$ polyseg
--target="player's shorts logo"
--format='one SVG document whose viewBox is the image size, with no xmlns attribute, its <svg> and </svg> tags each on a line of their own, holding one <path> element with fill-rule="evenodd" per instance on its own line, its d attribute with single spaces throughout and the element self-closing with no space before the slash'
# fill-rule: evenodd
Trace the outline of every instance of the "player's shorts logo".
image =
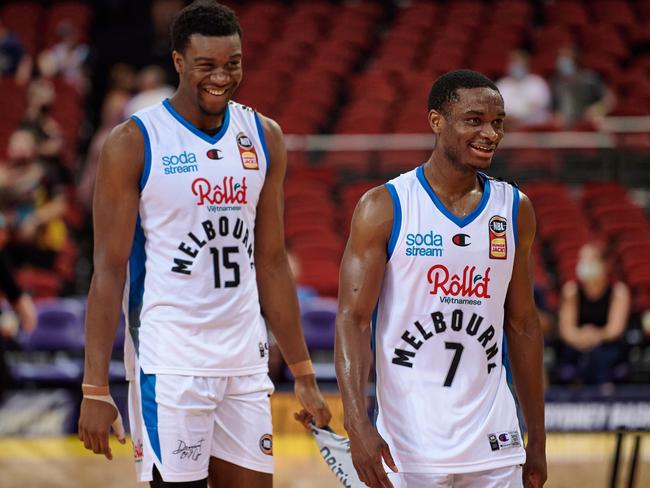
<svg viewBox="0 0 650 488">
<path fill-rule="evenodd" d="M 259 165 L 256 150 L 251 140 L 243 131 L 237 134 L 236 138 L 242 164 L 244 169 L 251 170 L 259 170 Z"/>
<path fill-rule="evenodd" d="M 141 462 L 143 458 L 144 455 L 143 450 L 143 443 L 141 439 L 137 440 L 133 440 L 134 461 L 137 462 Z"/>
<path fill-rule="evenodd" d="M 496 215 L 490 218 L 489 223 L 489 255 L 490 259 L 507 259 L 507 239 L 506 237 L 507 221 L 504 217 Z"/>
<path fill-rule="evenodd" d="M 259 443 L 260 450 L 264 453 L 264 454 L 272 456 L 273 455 L 272 440 L 272 435 L 270 434 L 265 434 L 260 438 Z"/>
</svg>

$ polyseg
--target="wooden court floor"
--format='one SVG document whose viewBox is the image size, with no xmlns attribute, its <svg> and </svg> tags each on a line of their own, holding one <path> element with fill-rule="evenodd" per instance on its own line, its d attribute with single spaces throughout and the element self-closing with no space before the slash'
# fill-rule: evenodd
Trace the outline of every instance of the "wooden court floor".
<svg viewBox="0 0 650 488">
<path fill-rule="evenodd" d="M 74 435 L 52 438 L 0 437 L 0 488 L 118 488 L 143 487 L 148 485 L 136 483 L 130 442 L 123 446 L 111 439 L 114 461 L 108 461 L 85 450 Z M 292 394 L 275 394 L 272 403 L 274 423 L 275 488 L 336 488 L 340 486 L 320 456 L 314 440 L 291 416 L 298 406 Z M 610 466 L 615 444 L 615 434 L 548 434 L 547 453 L 549 477 L 546 488 L 609 488 Z M 650 487 L 650 434 L 643 434 L 636 488 Z M 335 431 L 342 433 L 342 408 L 337 394 L 327 397 L 333 414 L 331 425 Z M 632 448 L 632 438 L 628 435 L 624 443 L 619 488 L 627 487 L 627 469 Z"/>
<path fill-rule="evenodd" d="M 0 488 L 126 488 L 147 486 L 135 483 L 131 447 L 112 442 L 114 457 L 112 462 L 86 452 L 74 436 L 50 439 L 0 438 Z M 582 434 L 578 435 L 550 434 L 548 441 L 549 480 L 546 486 L 550 488 L 607 488 L 609 484 L 609 465 L 615 442 L 614 436 L 606 434 Z M 319 455 L 314 441 L 305 434 L 278 436 L 275 441 L 276 474 L 274 486 L 278 488 L 335 488 L 340 486 Z M 650 486 L 650 434 L 644 434 L 642 452 L 636 484 L 638 488 Z M 632 441 L 628 439 L 624 445 L 623 474 L 627 474 L 628 460 Z M 620 488 L 626 486 L 624 476 L 619 484 Z"/>
</svg>

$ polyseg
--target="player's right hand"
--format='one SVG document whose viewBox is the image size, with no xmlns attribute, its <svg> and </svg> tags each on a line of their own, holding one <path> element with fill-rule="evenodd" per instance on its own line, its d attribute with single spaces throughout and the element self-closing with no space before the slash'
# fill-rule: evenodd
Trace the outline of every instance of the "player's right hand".
<svg viewBox="0 0 650 488">
<path fill-rule="evenodd" d="M 110 448 L 108 439 L 110 430 L 112 425 L 116 436 L 121 444 L 125 443 L 124 431 L 122 425 L 113 425 L 120 415 L 115 407 L 106 402 L 83 398 L 81 405 L 78 427 L 78 432 L 79 438 L 84 444 L 85 448 L 91 450 L 96 454 L 103 454 L 107 459 L 112 460 L 112 452 Z"/>
<path fill-rule="evenodd" d="M 374 427 L 368 422 L 364 422 L 363 424 L 348 432 L 349 434 L 352 459 L 354 466 L 361 481 L 371 488 L 394 488 L 385 471 L 382 463 L 382 459 L 390 469 L 394 472 L 398 471 L 387 444 Z"/>
</svg>

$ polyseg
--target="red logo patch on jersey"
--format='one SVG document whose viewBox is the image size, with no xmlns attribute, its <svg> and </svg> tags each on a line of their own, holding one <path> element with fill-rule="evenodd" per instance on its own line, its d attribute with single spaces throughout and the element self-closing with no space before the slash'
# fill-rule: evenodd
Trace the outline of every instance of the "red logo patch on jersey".
<svg viewBox="0 0 650 488">
<path fill-rule="evenodd" d="M 432 285 L 430 294 L 435 295 L 439 294 L 456 297 L 460 296 L 465 297 L 490 298 L 488 290 L 490 267 L 486 269 L 483 275 L 476 273 L 476 266 L 465 266 L 461 277 L 457 273 L 451 276 L 448 268 L 441 264 L 436 264 L 429 269 L 427 275 L 428 283 Z"/>
<path fill-rule="evenodd" d="M 234 177 L 224 177 L 222 183 L 212 185 L 206 178 L 198 178 L 193 181 L 191 188 L 193 194 L 199 197 L 197 205 L 202 206 L 206 204 L 217 205 L 247 204 L 247 194 L 246 177 L 243 178 L 241 183 L 234 181 Z"/>
<path fill-rule="evenodd" d="M 490 259 L 507 259 L 507 240 L 506 236 L 507 220 L 503 217 L 497 215 L 490 217 L 489 224 L 489 255 Z"/>
<path fill-rule="evenodd" d="M 249 170 L 259 170 L 259 165 L 256 150 L 251 140 L 243 131 L 237 134 L 236 138 L 241 160 L 244 169 Z"/>
</svg>

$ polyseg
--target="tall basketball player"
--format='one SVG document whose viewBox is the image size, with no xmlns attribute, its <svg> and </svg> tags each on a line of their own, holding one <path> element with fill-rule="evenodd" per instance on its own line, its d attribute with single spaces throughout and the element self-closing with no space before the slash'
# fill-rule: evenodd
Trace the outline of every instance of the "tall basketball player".
<svg viewBox="0 0 650 488">
<path fill-rule="evenodd" d="M 531 246 L 535 231 L 534 213 L 529 199 L 510 184 L 490 178 L 484 174 L 502 137 L 505 112 L 502 98 L 494 83 L 478 72 L 463 70 L 445 74 L 432 85 L 428 103 L 428 121 L 437 141 L 428 162 L 363 195 L 354 213 L 351 234 L 342 260 L 337 325 L 336 366 L 354 464 L 361 479 L 370 487 L 438 487 L 489 488 L 525 487 L 542 487 L 546 477 L 544 414 L 542 376 L 542 337 L 532 294 Z M 501 347 L 505 331 L 517 394 L 530 435 L 525 449 L 518 425 L 514 399 L 507 385 Z M 373 358 L 376 370 L 376 422 L 373 426 L 367 415 L 366 383 Z"/>
<path fill-rule="evenodd" d="M 273 386 L 267 375 L 268 349 L 265 318 L 295 376 L 295 393 L 305 409 L 323 426 L 331 415 L 318 388 L 299 323 L 296 292 L 285 252 L 282 215 L 286 153 L 278 124 L 231 99 L 242 77 L 241 29 L 233 11 L 210 0 L 194 2 L 179 13 L 172 25 L 173 62 L 181 80 L 173 97 L 136 114 L 113 130 L 102 151 L 94 204 L 95 270 L 89 295 L 86 329 L 86 357 L 79 433 L 85 447 L 111 459 L 108 432 L 117 415 L 108 387 L 108 366 L 122 299 L 128 328 L 126 352 L 131 432 L 139 481 L 149 481 L 153 487 L 207 487 L 208 476 L 212 487 L 271 488 L 273 464 L 270 401 Z"/>
</svg>

